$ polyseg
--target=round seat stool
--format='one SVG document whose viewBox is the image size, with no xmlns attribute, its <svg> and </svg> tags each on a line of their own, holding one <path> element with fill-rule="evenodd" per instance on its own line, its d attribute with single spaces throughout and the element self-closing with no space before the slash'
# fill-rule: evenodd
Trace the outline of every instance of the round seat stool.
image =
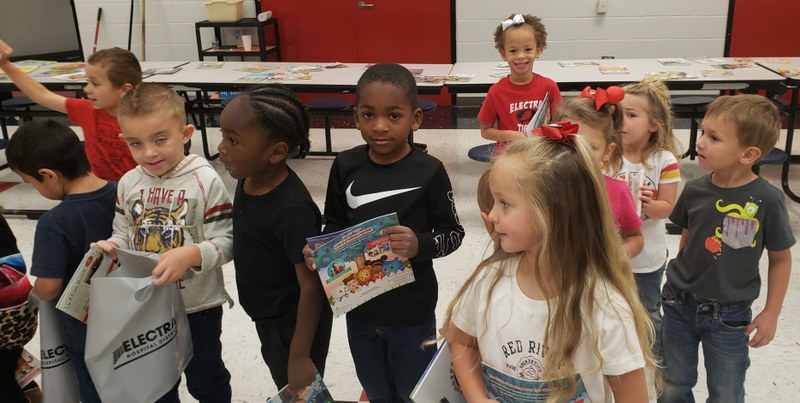
<svg viewBox="0 0 800 403">
<path fill-rule="evenodd" d="M 697 154 L 695 149 L 697 137 L 699 129 L 698 119 L 702 118 L 705 112 L 705 107 L 713 101 L 716 97 L 706 96 L 678 96 L 671 99 L 672 112 L 676 118 L 687 118 L 691 120 L 689 144 L 687 151 L 682 156 L 682 158 L 689 157 L 693 161 Z"/>
<path fill-rule="evenodd" d="M 325 97 L 323 98 L 318 98 L 308 101 L 306 105 L 310 114 L 323 116 L 326 147 L 326 152 L 309 152 L 308 155 L 321 155 L 334 156 L 338 153 L 332 151 L 331 131 L 329 115 L 344 114 L 351 109 L 352 105 L 348 99 L 336 97 Z"/>
<path fill-rule="evenodd" d="M 773 148 L 769 153 L 758 161 L 753 165 L 752 170 L 754 173 L 758 174 L 762 165 L 782 164 L 786 161 L 788 157 L 786 153 L 782 150 L 777 148 Z"/>
</svg>

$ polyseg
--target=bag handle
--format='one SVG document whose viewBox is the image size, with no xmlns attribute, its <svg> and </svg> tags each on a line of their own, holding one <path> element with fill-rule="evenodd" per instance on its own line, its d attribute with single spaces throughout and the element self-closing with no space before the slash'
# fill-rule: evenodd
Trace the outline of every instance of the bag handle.
<svg viewBox="0 0 800 403">
<path fill-rule="evenodd" d="M 156 278 L 155 276 L 151 276 L 147 279 L 151 279 L 149 283 L 141 288 L 135 291 L 134 297 L 137 302 L 144 302 L 150 299 L 152 295 L 153 291 L 156 286 L 152 283 Z"/>
</svg>

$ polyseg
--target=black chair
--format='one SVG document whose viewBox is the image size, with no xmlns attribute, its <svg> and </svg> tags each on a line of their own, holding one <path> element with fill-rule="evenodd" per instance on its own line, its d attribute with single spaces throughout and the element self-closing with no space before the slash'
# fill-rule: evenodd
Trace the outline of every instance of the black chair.
<svg viewBox="0 0 800 403">
<path fill-rule="evenodd" d="M 695 147 L 699 130 L 699 125 L 698 120 L 704 116 L 705 108 L 716 98 L 709 96 L 681 96 L 672 98 L 671 103 L 673 115 L 677 118 L 686 118 L 691 120 L 689 144 L 687 150 L 682 156 L 682 158 L 690 157 L 693 161 L 697 155 Z"/>
<path fill-rule="evenodd" d="M 348 99 L 336 97 L 327 97 L 310 100 L 306 104 L 310 115 L 323 115 L 326 146 L 325 152 L 317 151 L 310 151 L 307 155 L 328 156 L 334 156 L 339 153 L 332 151 L 330 116 L 335 115 L 348 115 L 352 113 L 352 104 Z"/>
</svg>

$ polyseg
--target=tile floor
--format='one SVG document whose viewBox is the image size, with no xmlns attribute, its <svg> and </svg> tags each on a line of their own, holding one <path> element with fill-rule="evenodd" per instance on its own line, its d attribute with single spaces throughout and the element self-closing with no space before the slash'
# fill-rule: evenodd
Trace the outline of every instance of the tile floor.
<svg viewBox="0 0 800 403">
<path fill-rule="evenodd" d="M 436 316 L 441 320 L 447 303 L 486 250 L 488 239 L 479 217 L 475 197 L 476 182 L 486 165 L 467 159 L 468 148 L 485 143 L 476 129 L 423 129 L 416 133 L 415 141 L 428 144 L 429 152 L 444 162 L 450 176 L 456 196 L 458 212 L 467 235 L 460 249 L 449 256 L 434 261 L 441 289 Z M 770 345 L 752 351 L 746 387 L 749 401 L 776 401 L 793 399 L 800 387 L 795 371 L 800 370 L 797 358 L 800 353 L 800 296 L 797 291 L 800 274 L 795 271 L 780 320 L 777 336 Z M 250 320 L 238 305 L 225 311 L 222 338 L 225 362 L 232 374 L 233 400 L 237 402 L 263 402 L 276 391 L 259 352 L 259 342 Z M 334 397 L 340 400 L 357 400 L 361 391 L 350 356 L 343 317 L 335 320 L 325 377 Z M 293 160 L 290 164 L 304 181 L 318 205 L 323 208 L 327 178 L 332 159 Z M 0 193 L 0 204 L 9 209 L 47 209 L 55 204 L 43 199 L 28 185 L 20 184 Z M 29 263 L 36 221 L 12 216 L 8 220 L 18 238 L 23 255 Z M 352 128 L 334 129 L 335 149 L 342 150 L 361 143 L 359 133 Z M 703 174 L 694 161 L 683 160 L 681 168 L 684 181 Z M 223 266 L 228 292 L 237 300 L 233 264 Z M 788 201 L 791 223 L 796 234 L 800 228 L 800 204 Z M 762 175 L 775 185 L 780 186 L 780 167 L 763 167 Z M 707 395 L 702 367 L 699 383 L 695 389 L 698 400 L 704 400 Z M 312 143 L 317 150 L 324 145 L 321 129 L 312 129 Z M 0 172 L 0 182 L 19 182 L 19 178 L 8 169 Z M 216 160 L 214 164 L 232 191 L 234 182 Z M 457 116 L 451 120 L 453 127 L 470 127 L 469 119 Z M 668 236 L 670 255 L 676 254 L 678 236 Z M 793 265 L 796 270 L 800 259 L 800 245 L 793 248 Z M 764 290 L 754 307 L 756 311 L 764 306 Z M 184 402 L 194 401 L 182 386 L 181 395 Z M 29 351 L 38 351 L 38 337 L 28 345 Z M 212 148 L 219 139 L 219 132 L 211 131 Z M 202 153 L 198 135 L 192 152 Z M 686 130 L 677 130 L 685 145 L 688 134 Z M 794 189 L 800 191 L 800 180 L 793 179 Z M 795 167 L 792 175 L 800 175 Z M 796 147 L 794 154 L 800 154 Z"/>
</svg>

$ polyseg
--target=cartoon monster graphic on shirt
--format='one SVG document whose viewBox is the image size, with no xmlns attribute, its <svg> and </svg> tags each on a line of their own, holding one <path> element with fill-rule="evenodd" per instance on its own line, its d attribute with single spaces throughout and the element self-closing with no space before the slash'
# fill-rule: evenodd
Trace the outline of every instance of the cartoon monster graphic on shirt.
<svg viewBox="0 0 800 403">
<path fill-rule="evenodd" d="M 721 247 L 723 243 L 734 249 L 738 249 L 746 247 L 756 247 L 755 235 L 757 234 L 760 224 L 755 217 L 759 207 L 757 203 L 753 201 L 746 202 L 743 206 L 735 203 L 730 203 L 723 206 L 723 199 L 718 199 L 715 205 L 717 211 L 726 214 L 721 227 L 716 227 L 713 235 L 706 239 L 705 245 L 707 250 L 719 256 L 721 253 Z"/>
</svg>

